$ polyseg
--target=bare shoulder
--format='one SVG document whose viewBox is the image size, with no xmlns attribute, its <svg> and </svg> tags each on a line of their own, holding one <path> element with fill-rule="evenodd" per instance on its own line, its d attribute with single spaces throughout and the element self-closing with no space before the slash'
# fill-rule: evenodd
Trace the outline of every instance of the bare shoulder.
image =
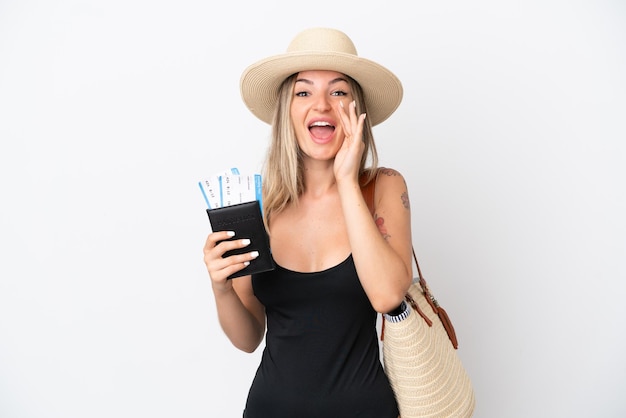
<svg viewBox="0 0 626 418">
<path fill-rule="evenodd" d="M 381 167 L 378 172 L 378 179 L 391 178 L 396 180 L 394 181 L 398 181 L 405 182 L 404 177 L 398 170 L 392 168 L 386 167 Z"/>
<path fill-rule="evenodd" d="M 375 194 L 375 211 L 374 218 L 379 231 L 387 242 L 394 247 L 399 254 L 404 254 L 407 260 L 410 260 L 408 249 L 410 248 L 411 236 L 411 213 L 407 185 L 405 179 L 401 173 L 394 169 L 385 167 L 380 169 L 378 173 Z"/>
<path fill-rule="evenodd" d="M 395 169 L 387 167 L 380 167 L 379 170 L 379 175 L 383 176 L 402 177 L 401 173 Z"/>
<path fill-rule="evenodd" d="M 409 208 L 408 191 L 407 185 L 404 176 L 398 171 L 392 168 L 384 167 L 379 170 L 377 181 L 377 189 L 376 187 L 377 200 L 379 199 L 386 200 L 390 198 L 398 200 L 404 207 Z"/>
</svg>

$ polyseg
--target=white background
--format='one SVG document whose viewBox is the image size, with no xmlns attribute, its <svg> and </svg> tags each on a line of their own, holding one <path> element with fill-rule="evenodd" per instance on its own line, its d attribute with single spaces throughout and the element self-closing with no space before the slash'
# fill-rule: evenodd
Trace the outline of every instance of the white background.
<svg viewBox="0 0 626 418">
<path fill-rule="evenodd" d="M 459 353 L 474 382 L 477 400 L 476 417 L 625 417 L 626 285 L 626 7 L 622 1 L 394 1 L 240 2 L 117 0 L 0 0 L 0 255 L 0 415 L 4 418 L 239 417 L 261 353 L 240 353 L 228 343 L 217 324 L 213 299 L 201 252 L 209 226 L 197 181 L 233 165 L 250 172 L 259 169 L 270 129 L 251 115 L 240 101 L 238 79 L 245 66 L 268 55 L 282 53 L 295 33 L 309 26 L 334 26 L 351 35 L 360 54 L 392 69 L 404 81 L 405 99 L 396 114 L 375 129 L 382 165 L 400 170 L 410 186 L 414 241 L 426 278 L 455 323 L 460 343 Z"/>
</svg>

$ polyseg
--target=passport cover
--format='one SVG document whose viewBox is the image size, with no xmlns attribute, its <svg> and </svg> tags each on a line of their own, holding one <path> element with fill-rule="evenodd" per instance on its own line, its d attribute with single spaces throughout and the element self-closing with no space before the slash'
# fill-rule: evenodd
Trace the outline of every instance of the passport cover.
<svg viewBox="0 0 626 418">
<path fill-rule="evenodd" d="M 227 251 L 222 257 L 226 257 L 233 254 L 240 254 L 250 252 L 255 250 L 259 252 L 259 256 L 255 259 L 251 260 L 249 265 L 228 277 L 228 279 L 273 270 L 275 267 L 271 254 L 269 243 L 269 237 L 265 228 L 263 221 L 260 205 L 258 200 L 212 209 L 206 209 L 213 232 L 220 231 L 235 231 L 235 236 L 230 240 L 248 238 L 252 242 L 248 246 L 243 248 Z"/>
</svg>

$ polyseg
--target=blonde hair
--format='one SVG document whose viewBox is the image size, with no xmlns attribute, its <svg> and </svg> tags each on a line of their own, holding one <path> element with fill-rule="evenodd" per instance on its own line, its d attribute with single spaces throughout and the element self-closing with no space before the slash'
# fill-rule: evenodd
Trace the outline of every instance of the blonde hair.
<svg viewBox="0 0 626 418">
<path fill-rule="evenodd" d="M 298 204 L 299 196 L 304 192 L 304 180 L 302 158 L 302 154 L 298 144 L 290 114 L 290 111 L 297 72 L 286 79 L 280 86 L 277 104 L 273 118 L 271 138 L 263 169 L 263 209 L 265 224 L 269 227 L 272 214 L 280 212 L 290 203 Z M 378 156 L 369 119 L 366 117 L 363 129 L 363 139 L 365 148 L 360 162 L 359 171 L 360 176 L 365 173 L 363 185 L 373 179 L 375 170 L 378 164 Z M 359 84 L 347 75 L 350 90 L 356 102 L 356 114 L 367 112 L 363 92 Z M 366 168 L 369 161 L 370 167 Z"/>
</svg>

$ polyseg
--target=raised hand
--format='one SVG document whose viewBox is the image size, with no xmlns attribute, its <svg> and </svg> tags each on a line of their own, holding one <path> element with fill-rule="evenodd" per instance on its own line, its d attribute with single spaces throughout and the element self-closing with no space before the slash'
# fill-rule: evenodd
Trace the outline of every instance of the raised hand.
<svg viewBox="0 0 626 418">
<path fill-rule="evenodd" d="M 364 146 L 362 134 L 366 113 L 357 116 L 356 111 L 356 105 L 355 101 L 350 102 L 346 110 L 343 100 L 340 104 L 338 112 L 344 136 L 344 140 L 342 145 L 335 158 L 334 167 L 335 178 L 339 181 L 344 178 L 353 177 L 355 180 L 358 176 L 358 171 L 361 158 L 364 151 Z"/>
</svg>

